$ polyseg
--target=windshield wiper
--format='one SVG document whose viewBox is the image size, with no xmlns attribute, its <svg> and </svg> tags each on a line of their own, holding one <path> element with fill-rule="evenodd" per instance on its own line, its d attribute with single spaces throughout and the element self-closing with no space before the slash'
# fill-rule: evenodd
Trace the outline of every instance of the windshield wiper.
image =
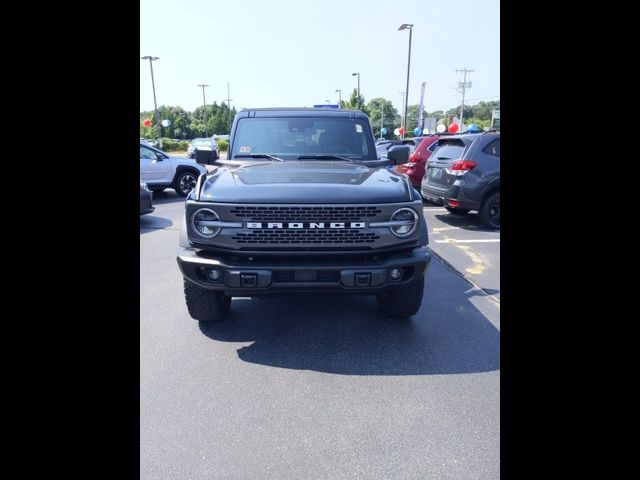
<svg viewBox="0 0 640 480">
<path fill-rule="evenodd" d="M 299 159 L 316 159 L 325 160 L 336 159 L 351 162 L 356 162 L 359 160 L 342 156 L 329 154 L 327 155 L 301 155 L 296 158 Z"/>
<path fill-rule="evenodd" d="M 266 158 L 271 159 L 275 161 L 283 162 L 284 160 L 278 157 L 268 154 L 237 154 L 232 158 Z"/>
</svg>

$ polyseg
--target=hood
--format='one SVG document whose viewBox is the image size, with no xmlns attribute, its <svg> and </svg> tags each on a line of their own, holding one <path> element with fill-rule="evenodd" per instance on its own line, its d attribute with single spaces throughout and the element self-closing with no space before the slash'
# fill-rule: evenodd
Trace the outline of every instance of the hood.
<svg viewBox="0 0 640 480">
<path fill-rule="evenodd" d="M 201 201 L 212 201 L 226 203 L 338 203 L 390 203 L 407 201 L 411 199 L 408 183 L 402 175 L 384 168 L 370 168 L 364 165 L 354 163 L 327 161 L 287 161 L 245 165 L 235 168 L 219 168 L 208 177 L 202 188 L 200 197 Z"/>
</svg>

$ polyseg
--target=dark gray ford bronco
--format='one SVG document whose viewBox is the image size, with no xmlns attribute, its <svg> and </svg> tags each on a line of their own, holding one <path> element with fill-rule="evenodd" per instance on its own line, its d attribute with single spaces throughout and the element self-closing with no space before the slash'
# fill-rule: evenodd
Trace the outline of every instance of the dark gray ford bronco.
<svg viewBox="0 0 640 480">
<path fill-rule="evenodd" d="M 214 171 L 200 175 L 195 187 L 187 197 L 177 261 L 183 275 L 186 303 L 191 317 L 202 322 L 222 321 L 227 316 L 233 296 L 252 297 L 277 293 L 312 292 L 336 292 L 377 295 L 378 307 L 388 317 L 407 318 L 419 310 L 423 298 L 424 279 L 431 257 L 426 248 L 428 237 L 420 196 L 407 177 L 384 167 L 408 162 L 407 146 L 391 147 L 385 160 L 377 158 L 372 129 L 367 116 L 360 111 L 343 109 L 279 108 L 275 109 L 244 109 L 236 115 L 231 132 L 228 159 L 219 161 Z"/>
</svg>

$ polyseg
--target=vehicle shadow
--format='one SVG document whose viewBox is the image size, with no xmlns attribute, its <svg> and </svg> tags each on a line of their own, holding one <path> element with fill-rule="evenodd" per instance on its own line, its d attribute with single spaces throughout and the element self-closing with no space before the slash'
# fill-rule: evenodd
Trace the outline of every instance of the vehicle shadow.
<svg viewBox="0 0 640 480">
<path fill-rule="evenodd" d="M 486 227 L 480 224 L 480 221 L 476 212 L 470 212 L 465 215 L 458 215 L 446 213 L 442 214 L 434 214 L 435 218 L 451 226 L 454 226 L 465 230 L 487 232 L 499 232 L 499 230 L 495 230 Z"/>
<path fill-rule="evenodd" d="M 201 331 L 209 338 L 220 341 L 253 343 L 238 350 L 238 357 L 244 361 L 261 365 L 347 375 L 430 375 L 486 372 L 499 370 L 499 357 L 500 331 L 469 301 L 475 294 L 466 281 L 446 271 L 438 261 L 434 260 L 428 273 L 425 294 L 421 309 L 413 318 L 406 320 L 387 319 L 377 311 L 375 298 L 371 296 L 310 295 L 291 295 L 284 297 L 247 299 L 233 298 L 231 320 L 218 324 L 200 324 Z"/>
<path fill-rule="evenodd" d="M 149 215 L 140 216 L 140 233 L 141 235 L 155 230 L 167 228 L 172 226 L 173 222 L 169 219 L 162 217 L 155 216 L 152 214 L 147 214 Z"/>
<path fill-rule="evenodd" d="M 165 204 L 181 202 L 185 202 L 185 197 L 178 195 L 175 191 L 171 189 L 166 190 L 161 192 L 153 192 L 153 205 L 160 204 Z"/>
</svg>

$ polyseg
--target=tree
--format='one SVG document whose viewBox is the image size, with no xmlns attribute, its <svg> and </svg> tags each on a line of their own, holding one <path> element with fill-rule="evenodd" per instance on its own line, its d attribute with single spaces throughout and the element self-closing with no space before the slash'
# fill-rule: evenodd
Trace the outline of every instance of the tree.
<svg viewBox="0 0 640 480">
<path fill-rule="evenodd" d="M 385 135 L 388 139 L 392 134 L 393 131 L 399 123 L 399 115 L 392 102 L 381 97 L 377 97 L 371 100 L 370 100 L 366 107 L 373 129 L 376 134 L 376 138 L 380 136 L 381 127 L 380 124 L 381 118 L 383 121 L 383 126 L 387 129 L 388 133 Z M 382 114 L 384 111 L 384 119 Z"/>
<path fill-rule="evenodd" d="M 352 93 L 350 96 L 349 102 L 343 102 L 346 108 L 355 109 L 363 111 L 365 114 L 370 115 L 365 104 L 365 99 L 362 95 L 358 95 L 357 89 L 354 88 Z"/>
</svg>

